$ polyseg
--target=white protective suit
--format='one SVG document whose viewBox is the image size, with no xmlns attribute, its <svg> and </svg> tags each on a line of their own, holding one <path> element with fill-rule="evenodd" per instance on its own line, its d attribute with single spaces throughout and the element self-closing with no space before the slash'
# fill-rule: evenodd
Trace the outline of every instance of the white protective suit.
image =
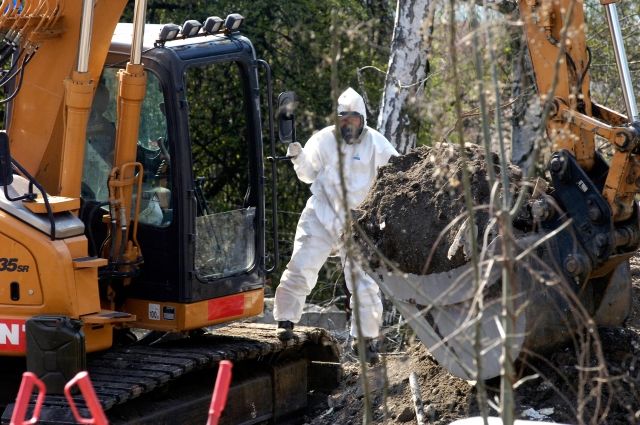
<svg viewBox="0 0 640 425">
<path fill-rule="evenodd" d="M 344 214 L 338 157 L 338 144 L 343 154 L 348 207 L 355 208 L 363 201 L 375 178 L 378 167 L 387 163 L 390 157 L 399 154 L 384 136 L 377 131 L 366 126 L 366 112 L 363 98 L 354 90 L 349 88 L 338 98 L 338 113 L 345 111 L 355 111 L 362 115 L 364 120 L 362 133 L 352 145 L 336 139 L 333 125 L 316 133 L 309 139 L 304 148 L 292 161 L 298 177 L 301 181 L 311 184 L 312 195 L 307 202 L 299 220 L 296 231 L 292 256 L 276 290 L 274 313 L 275 320 L 297 323 L 301 317 L 305 300 L 317 282 L 318 274 L 333 248 L 338 246 L 340 234 L 344 225 Z M 340 250 L 347 287 L 351 293 L 357 292 L 362 337 L 371 338 L 377 337 L 382 319 L 382 306 L 377 285 L 359 266 L 346 259 L 344 249 Z M 355 320 L 351 320 L 351 335 L 358 337 Z M 354 299 L 352 295 L 351 302 L 353 309 Z"/>
</svg>

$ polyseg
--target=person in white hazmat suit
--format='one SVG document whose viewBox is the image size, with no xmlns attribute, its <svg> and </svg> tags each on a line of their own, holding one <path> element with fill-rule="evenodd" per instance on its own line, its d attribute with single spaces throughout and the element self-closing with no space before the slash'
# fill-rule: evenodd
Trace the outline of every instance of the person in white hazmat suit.
<svg viewBox="0 0 640 425">
<path fill-rule="evenodd" d="M 366 111 L 363 99 L 355 90 L 349 88 L 339 96 L 337 110 L 340 127 L 336 133 L 333 126 L 326 127 L 313 135 L 303 148 L 297 141 L 289 145 L 287 153 L 294 165 L 294 170 L 301 181 L 311 184 L 312 195 L 308 200 L 297 225 L 292 256 L 276 290 L 274 310 L 274 317 L 278 322 L 278 336 L 282 341 L 293 338 L 293 324 L 300 320 L 306 298 L 316 284 L 319 271 L 334 248 L 339 248 L 348 290 L 358 296 L 361 336 L 365 338 L 366 356 L 369 361 L 377 360 L 377 339 L 382 318 L 382 305 L 377 285 L 358 265 L 347 259 L 344 249 L 339 246 L 345 218 L 344 205 L 341 186 L 338 146 L 342 153 L 348 208 L 355 208 L 363 201 L 375 178 L 378 167 L 387 163 L 390 157 L 399 154 L 382 134 L 366 125 Z M 351 321 L 351 336 L 358 337 L 355 320 Z M 351 297 L 351 307 L 354 308 L 354 297 Z"/>
</svg>

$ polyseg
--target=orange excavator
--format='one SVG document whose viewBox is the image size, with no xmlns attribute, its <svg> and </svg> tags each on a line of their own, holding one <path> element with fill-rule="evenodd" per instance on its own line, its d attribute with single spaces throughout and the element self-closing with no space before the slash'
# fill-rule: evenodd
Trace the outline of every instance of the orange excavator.
<svg viewBox="0 0 640 425">
<path fill-rule="evenodd" d="M 261 314 L 266 276 L 276 266 L 268 264 L 277 254 L 275 160 L 271 162 L 274 252 L 267 253 L 262 108 L 268 114 L 271 156 L 276 159 L 270 71 L 267 62 L 257 59 L 251 42 L 238 31 L 244 20 L 240 14 L 186 21 L 183 25 L 145 25 L 146 1 L 135 1 L 133 24 L 118 24 L 127 0 L 4 0 L 0 6 L 0 78 L 5 89 L 6 131 L 0 132 L 0 331 L 1 379 L 5 390 L 12 387 L 17 371 L 28 369 L 45 381 L 49 394 L 42 412 L 42 423 L 67 423 L 71 415 L 61 396 L 64 384 L 79 370 L 88 370 L 99 399 L 113 423 L 126 423 L 135 410 L 137 423 L 172 422 L 183 413 L 187 422 L 206 415 L 209 388 L 202 394 L 194 392 L 223 359 L 246 363 L 245 380 L 233 380 L 226 423 L 251 423 L 282 417 L 306 406 L 307 382 L 326 375 L 326 364 L 337 361 L 335 344 L 323 330 L 301 328 L 294 342 L 283 344 L 275 338 L 272 327 L 239 323 L 208 332 L 204 329 Z M 152 405 L 160 388 L 175 401 Z M 3 421 L 9 420 L 13 406 L 5 396 Z M 282 129 L 291 124 L 292 114 L 279 114 Z M 266 79 L 266 95 L 258 83 Z M 124 408 L 135 399 L 136 409 Z"/>
<path fill-rule="evenodd" d="M 631 277 L 628 261 L 640 244 L 638 205 L 635 199 L 640 187 L 640 123 L 615 0 L 601 0 L 607 18 L 619 73 L 626 115 L 599 105 L 591 99 L 589 70 L 592 55 L 586 43 L 583 3 L 572 0 L 520 0 L 518 4 L 548 137 L 554 145 L 547 169 L 550 182 L 535 187 L 523 210 L 530 216 L 528 234 L 515 240 L 512 258 L 515 268 L 506 289 L 504 283 L 501 238 L 489 242 L 475 280 L 473 266 L 469 264 L 444 272 L 428 275 L 393 273 L 384 266 L 373 271 L 377 281 L 437 360 L 453 374 L 468 379 L 486 379 L 501 375 L 503 353 L 508 353 L 512 359 L 524 358 L 532 353 L 544 353 L 568 341 L 579 331 L 596 326 L 622 326 L 631 311 Z M 607 142 L 613 153 L 607 159 L 596 150 L 596 138 Z M 466 233 L 473 225 L 459 231 L 468 241 Z M 479 245 L 489 235 L 478 235 Z"/>
</svg>

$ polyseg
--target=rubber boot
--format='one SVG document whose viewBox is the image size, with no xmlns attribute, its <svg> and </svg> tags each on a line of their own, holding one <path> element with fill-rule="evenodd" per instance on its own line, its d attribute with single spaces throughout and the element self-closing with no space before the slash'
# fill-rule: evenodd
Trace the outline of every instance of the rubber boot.
<svg viewBox="0 0 640 425">
<path fill-rule="evenodd" d="M 278 339 L 284 342 L 292 339 L 294 335 L 293 331 L 294 325 L 291 321 L 278 321 L 277 334 Z"/>
<path fill-rule="evenodd" d="M 372 365 L 377 363 L 379 359 L 378 338 L 364 338 L 365 352 L 365 359 L 368 363 Z M 355 356 L 359 356 L 359 352 L 358 350 L 359 344 L 358 339 L 354 337 L 351 346 L 353 352 Z"/>
</svg>

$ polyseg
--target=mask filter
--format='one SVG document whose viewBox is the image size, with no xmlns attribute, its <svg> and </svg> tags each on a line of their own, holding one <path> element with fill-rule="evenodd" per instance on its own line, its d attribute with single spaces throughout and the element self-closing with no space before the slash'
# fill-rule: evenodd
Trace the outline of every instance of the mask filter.
<svg viewBox="0 0 640 425">
<path fill-rule="evenodd" d="M 363 120 L 361 115 L 356 112 L 343 112 L 339 114 L 340 120 L 340 133 L 345 143 L 350 144 L 356 143 L 363 129 Z"/>
</svg>

